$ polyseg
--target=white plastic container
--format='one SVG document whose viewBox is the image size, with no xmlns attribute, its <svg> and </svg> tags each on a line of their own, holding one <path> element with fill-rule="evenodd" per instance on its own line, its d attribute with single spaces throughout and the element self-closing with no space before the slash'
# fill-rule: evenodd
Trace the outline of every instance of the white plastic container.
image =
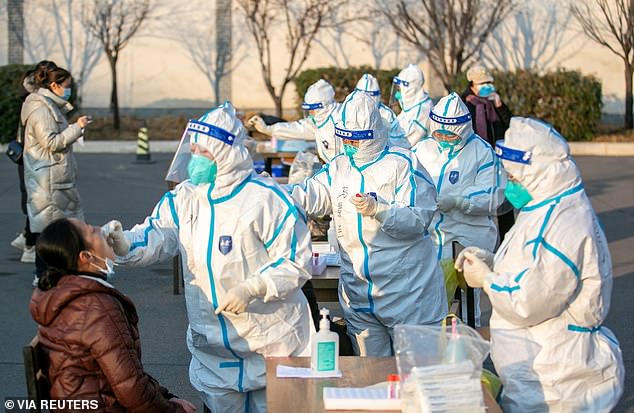
<svg viewBox="0 0 634 413">
<path fill-rule="evenodd" d="M 330 330 L 330 322 L 327 317 L 329 314 L 329 310 L 323 307 L 320 311 L 321 316 L 319 330 L 312 340 L 311 365 L 311 369 L 318 375 L 320 374 L 329 375 L 339 370 L 339 336 Z"/>
</svg>

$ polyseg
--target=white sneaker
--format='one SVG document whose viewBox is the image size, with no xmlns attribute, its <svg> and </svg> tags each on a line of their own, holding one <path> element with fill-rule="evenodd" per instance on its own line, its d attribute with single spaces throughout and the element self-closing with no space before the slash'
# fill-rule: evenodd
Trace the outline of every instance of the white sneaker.
<svg viewBox="0 0 634 413">
<path fill-rule="evenodd" d="M 37 288 L 38 287 L 39 279 L 36 274 L 35 276 L 34 274 L 34 278 L 32 282 L 32 286 L 33 288 Z"/>
<path fill-rule="evenodd" d="M 26 238 L 25 238 L 23 233 L 21 233 L 12 241 L 11 242 L 11 246 L 15 247 L 15 248 L 23 251 L 26 245 Z"/>
<path fill-rule="evenodd" d="M 22 263 L 35 263 L 36 257 L 36 253 L 35 246 L 31 246 L 33 247 L 25 247 L 23 251 L 23 253 L 20 260 Z"/>
</svg>

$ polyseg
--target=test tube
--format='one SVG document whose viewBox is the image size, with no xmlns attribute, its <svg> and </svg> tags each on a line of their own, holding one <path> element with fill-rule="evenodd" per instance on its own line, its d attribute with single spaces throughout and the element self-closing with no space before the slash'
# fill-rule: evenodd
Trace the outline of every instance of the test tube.
<svg viewBox="0 0 634 413">
<path fill-rule="evenodd" d="M 392 375 L 388 375 L 387 379 L 388 381 L 387 396 L 388 399 L 397 399 L 399 398 L 400 386 L 400 379 L 399 375 L 395 374 L 390 374 Z"/>
</svg>

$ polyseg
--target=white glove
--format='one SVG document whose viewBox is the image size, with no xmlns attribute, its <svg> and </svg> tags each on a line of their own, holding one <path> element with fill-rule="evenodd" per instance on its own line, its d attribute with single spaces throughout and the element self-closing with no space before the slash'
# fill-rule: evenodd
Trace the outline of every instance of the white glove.
<svg viewBox="0 0 634 413">
<path fill-rule="evenodd" d="M 260 276 L 254 276 L 235 286 L 228 290 L 223 302 L 219 305 L 215 312 L 216 316 L 217 315 L 225 311 L 237 314 L 245 312 L 252 298 L 264 296 L 266 292 L 266 285 Z"/>
<path fill-rule="evenodd" d="M 385 213 L 389 210 L 389 206 L 382 202 L 377 200 L 375 197 L 368 194 L 358 194 L 350 198 L 350 202 L 357 208 L 358 212 L 365 216 L 373 217 L 382 223 L 385 217 Z"/>
<path fill-rule="evenodd" d="M 118 220 L 113 220 L 102 226 L 101 231 L 107 242 L 113 249 L 114 253 L 118 256 L 126 256 L 128 253 L 131 245 L 125 236 L 123 232 L 122 224 Z"/>
<path fill-rule="evenodd" d="M 270 126 L 265 123 L 263 119 L 260 116 L 256 115 L 249 119 L 247 123 L 249 126 L 253 126 L 258 132 L 268 135 L 272 135 L 272 130 Z"/>
<path fill-rule="evenodd" d="M 375 217 L 377 206 L 377 201 L 374 197 L 367 194 L 358 194 L 350 198 L 350 202 L 355 206 L 358 212 L 365 216 Z"/>
<path fill-rule="evenodd" d="M 457 197 L 451 196 L 439 195 L 437 202 L 439 211 L 445 212 L 454 209 L 464 210 L 468 205 L 468 200 L 461 196 Z"/>
<path fill-rule="evenodd" d="M 470 287 L 475 288 L 482 288 L 486 276 L 492 272 L 488 265 L 474 254 L 467 252 L 464 255 L 464 265 L 463 272 L 465 280 Z"/>
<path fill-rule="evenodd" d="M 455 269 L 459 271 L 463 271 L 463 267 L 465 259 L 465 254 L 468 253 L 472 254 L 483 261 L 487 266 L 491 267 L 493 266 L 494 254 L 491 252 L 474 246 L 470 246 L 461 251 L 457 257 L 454 265 Z"/>
</svg>

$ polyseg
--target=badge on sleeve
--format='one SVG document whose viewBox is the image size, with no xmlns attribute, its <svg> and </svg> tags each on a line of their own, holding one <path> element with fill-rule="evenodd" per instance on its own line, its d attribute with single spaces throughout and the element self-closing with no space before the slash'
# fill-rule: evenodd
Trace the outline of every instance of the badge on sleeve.
<svg viewBox="0 0 634 413">
<path fill-rule="evenodd" d="M 224 255 L 227 255 L 232 249 L 232 236 L 228 236 L 224 235 L 226 236 L 220 236 L 219 241 L 219 248 L 220 252 Z"/>
<path fill-rule="evenodd" d="M 451 171 L 449 175 L 449 180 L 451 184 L 455 184 L 458 182 L 459 178 L 459 171 Z"/>
</svg>

